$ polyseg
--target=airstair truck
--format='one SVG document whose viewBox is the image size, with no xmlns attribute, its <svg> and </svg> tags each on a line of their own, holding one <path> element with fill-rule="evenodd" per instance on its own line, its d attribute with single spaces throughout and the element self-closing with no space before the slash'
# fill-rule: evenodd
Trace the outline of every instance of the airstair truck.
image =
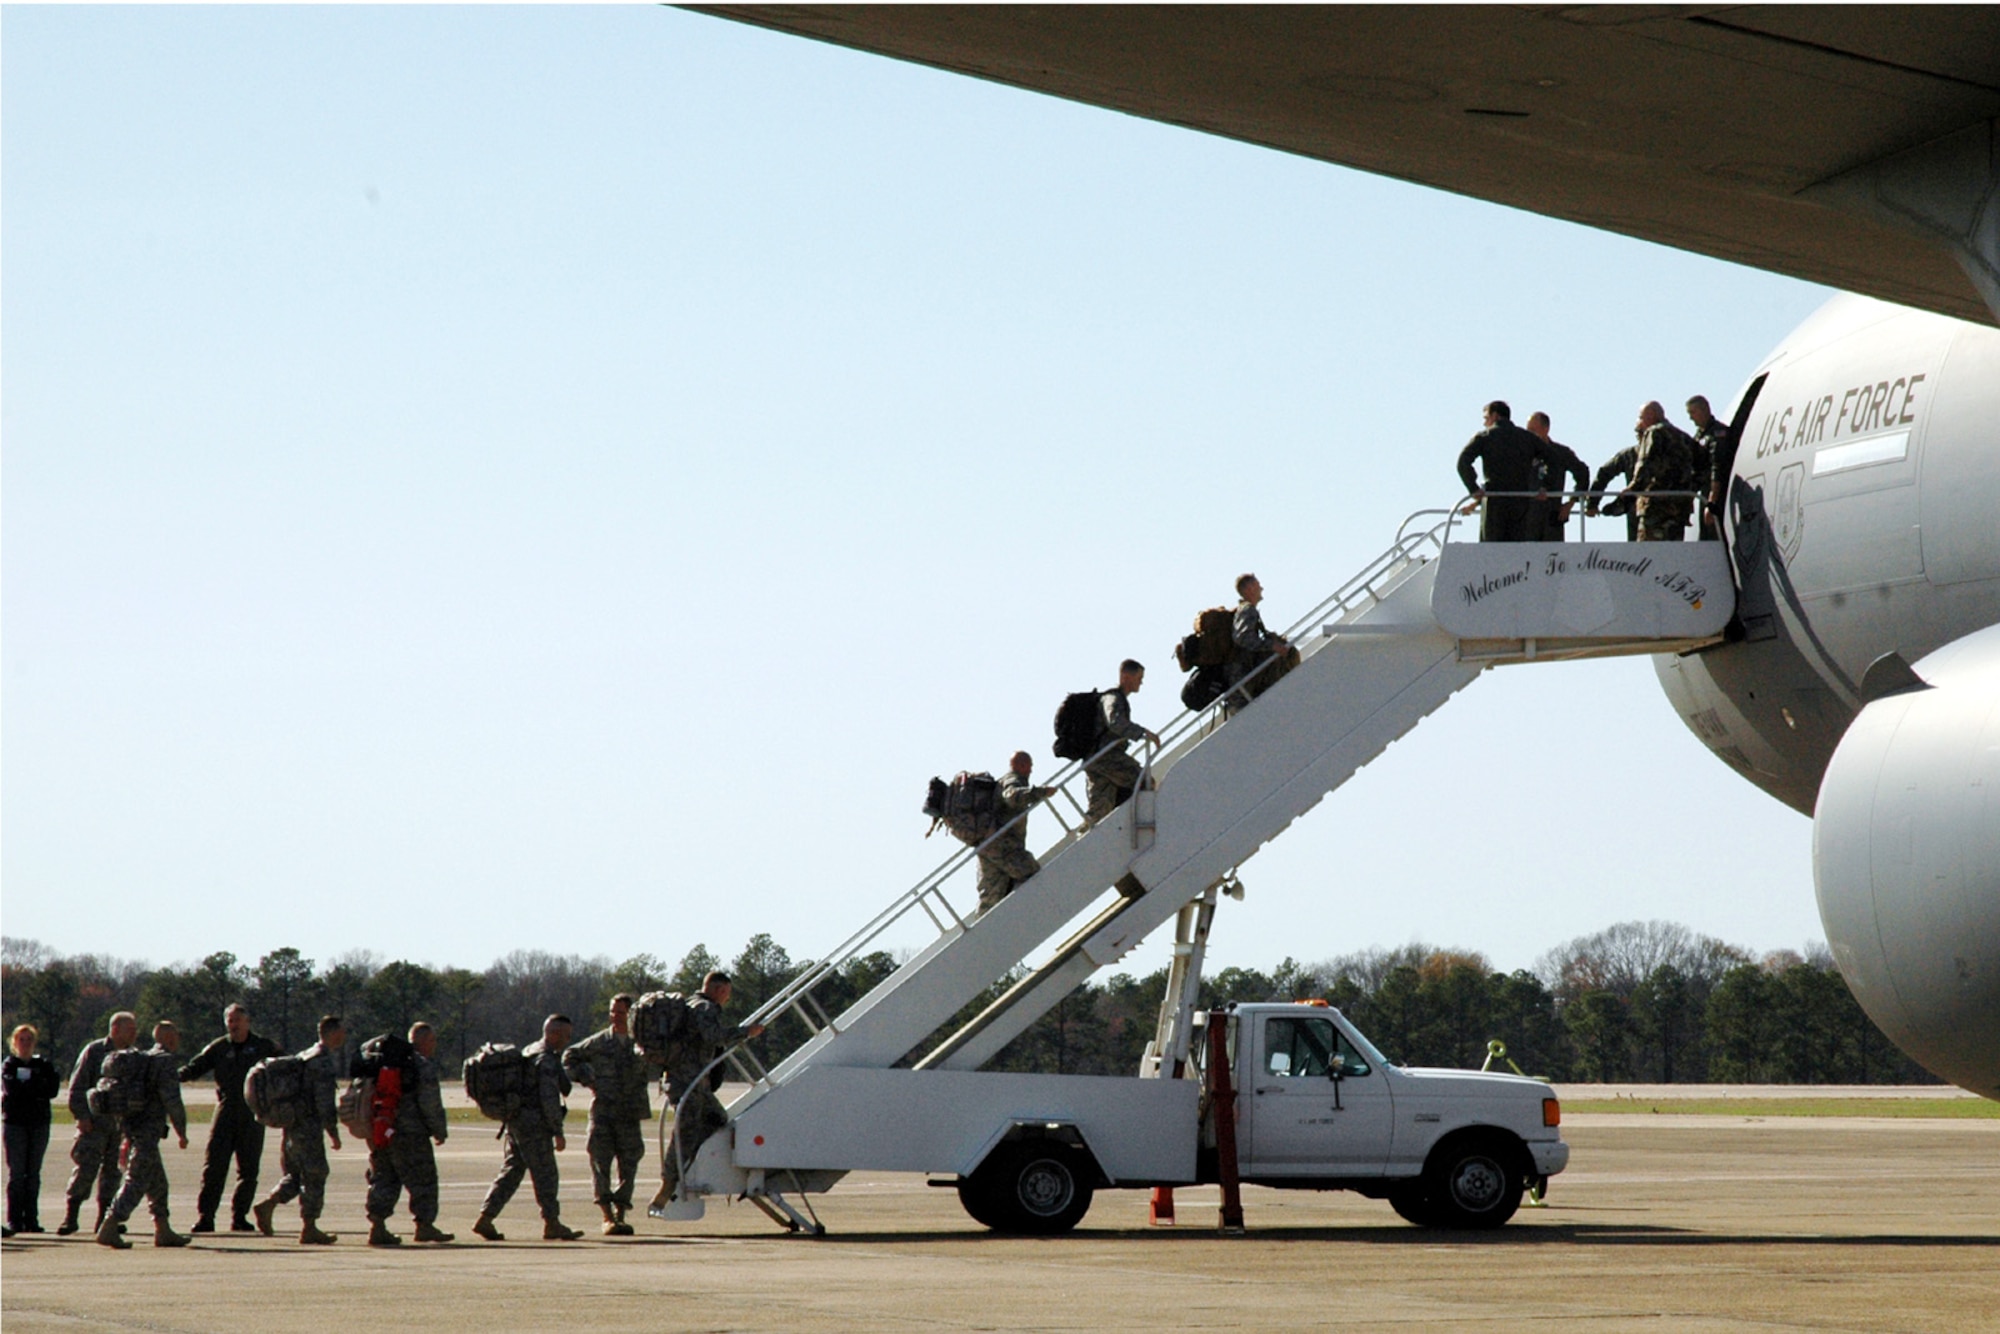
<svg viewBox="0 0 2000 1334">
<path fill-rule="evenodd" d="M 1064 829 L 1035 876 L 976 917 L 961 916 L 946 888 L 974 857 L 971 848 L 948 860 L 757 1008 L 755 1023 L 793 1014 L 811 1036 L 768 1068 L 743 1047 L 730 1055 L 749 1088 L 730 1105 L 732 1125 L 706 1140 L 657 1217 L 698 1217 L 704 1195 L 746 1198 L 783 1225 L 818 1230 L 809 1199 L 855 1169 L 921 1171 L 945 1177 L 974 1219 L 1003 1230 L 1058 1231 L 1074 1226 L 1099 1188 L 1199 1183 L 1229 1172 L 1266 1185 L 1354 1189 L 1386 1199 L 1409 1220 L 1436 1226 L 1495 1226 L 1512 1214 L 1524 1187 L 1566 1165 L 1557 1105 L 1544 1086 L 1517 1076 L 1395 1067 L 1331 1007 L 1243 1004 L 1208 1031 L 1196 1004 L 1202 957 L 1219 894 L 1241 894 L 1237 868 L 1380 752 L 1492 665 L 1695 649 L 1721 641 L 1735 606 L 1732 576 L 1722 543 L 1483 543 L 1452 541 L 1455 508 L 1417 515 L 1384 553 L 1287 631 L 1301 661 L 1246 708 L 1225 719 L 1218 706 L 1181 714 L 1148 751 L 1137 794 L 1095 825 L 1083 820 L 1082 761 L 1057 773 L 1048 810 Z M 1175 950 L 1156 1034 L 1134 1078 L 997 1073 L 981 1068 L 1053 1006 L 1169 920 L 1176 920 Z M 923 915 L 937 935 L 880 984 L 834 1016 L 818 1003 L 816 989 L 900 922 Z M 948 1022 L 1011 978 L 1000 994 L 955 1028 Z"/>
</svg>

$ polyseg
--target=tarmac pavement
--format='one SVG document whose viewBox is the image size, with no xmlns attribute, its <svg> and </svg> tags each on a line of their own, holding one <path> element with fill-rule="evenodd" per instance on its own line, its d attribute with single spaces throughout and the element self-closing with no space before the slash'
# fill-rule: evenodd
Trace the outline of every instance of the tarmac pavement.
<svg viewBox="0 0 2000 1334">
<path fill-rule="evenodd" d="M 1343 1194 L 1247 1190 L 1247 1235 L 1219 1236 L 1214 1188 L 1178 1192 L 1179 1227 L 1148 1228 L 1144 1192 L 1101 1192 L 1079 1231 L 1061 1239 L 993 1237 L 964 1216 L 953 1193 L 900 1174 L 857 1174 L 816 1202 L 829 1236 L 787 1237 L 751 1206 L 713 1203 L 705 1221 L 670 1225 L 640 1218 L 630 1240 L 597 1236 L 579 1124 L 562 1161 L 566 1221 L 591 1231 L 580 1243 L 544 1243 L 527 1185 L 501 1218 L 506 1243 L 481 1243 L 468 1230 L 500 1151 L 485 1125 L 457 1125 L 440 1156 L 448 1247 L 366 1248 L 360 1154 L 336 1153 L 325 1227 L 342 1235 L 333 1248 L 298 1247 L 296 1207 L 279 1210 L 280 1237 L 206 1235 L 185 1251 L 152 1249 L 144 1212 L 134 1219 L 135 1250 L 114 1253 L 78 1237 L 17 1237 L 5 1243 L 0 1308 L 8 1334 L 101 1329 L 311 1331 L 354 1326 L 480 1331 L 572 1325 L 594 1331 L 935 1329 L 1132 1330 L 1219 1328 L 1296 1331 L 1340 1324 L 1459 1330 L 1555 1321 L 1563 1330 L 2000 1330 L 2000 1122 L 1596 1115 L 1571 1117 L 1572 1169 L 1554 1181 L 1549 1203 L 1490 1235 L 1435 1234 L 1401 1223 L 1386 1205 Z M 202 1133 L 187 1152 L 166 1149 L 179 1226 L 189 1225 Z M 67 1136 L 58 1132 L 45 1173 L 44 1224 L 58 1221 Z M 265 1185 L 275 1181 L 276 1134 L 267 1151 Z"/>
</svg>

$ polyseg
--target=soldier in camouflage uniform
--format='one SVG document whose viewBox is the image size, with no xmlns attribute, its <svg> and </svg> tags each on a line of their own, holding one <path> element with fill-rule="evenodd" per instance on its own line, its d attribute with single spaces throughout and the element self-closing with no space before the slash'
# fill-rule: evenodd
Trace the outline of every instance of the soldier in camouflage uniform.
<svg viewBox="0 0 2000 1334">
<path fill-rule="evenodd" d="M 1591 492 L 1600 494 L 1608 490 L 1612 481 L 1618 479 L 1629 480 L 1636 468 L 1638 451 L 1634 445 L 1614 454 L 1597 472 L 1590 485 Z M 1637 520 L 1630 497 L 1621 496 L 1603 509 L 1605 513 L 1623 515 L 1626 522 L 1626 541 L 1637 540 Z M 1586 516 L 1595 517 L 1600 513 L 1600 500 L 1595 493 L 1585 506 Z"/>
<path fill-rule="evenodd" d="M 318 1041 L 298 1055 L 307 1068 L 305 1097 L 293 1125 L 282 1132 L 281 1165 L 284 1174 L 272 1194 L 252 1208 L 257 1229 L 266 1236 L 273 1235 L 273 1213 L 278 1205 L 299 1198 L 302 1223 L 300 1245 L 333 1245 L 337 1236 L 321 1231 L 316 1223 L 323 1210 L 325 1184 L 330 1174 L 323 1134 L 335 1150 L 341 1149 L 333 1052 L 345 1044 L 346 1034 L 339 1016 L 324 1016 L 318 1023 Z"/>
<path fill-rule="evenodd" d="M 723 1015 L 733 990 L 729 975 L 715 970 L 704 978 L 701 992 L 689 1001 L 689 1035 L 667 1059 L 666 1093 L 675 1115 L 674 1131 L 662 1161 L 662 1186 L 652 1205 L 663 1208 L 678 1186 L 677 1161 L 692 1164 L 703 1142 L 728 1123 L 727 1114 L 715 1096 L 707 1068 L 727 1048 L 766 1031 L 762 1024 L 729 1026 Z"/>
<path fill-rule="evenodd" d="M 1705 451 L 1707 462 L 1706 476 L 1698 479 L 1698 489 L 1705 493 L 1705 509 L 1702 538 L 1710 541 L 1720 537 L 1723 500 L 1732 473 L 1737 444 L 1736 436 L 1730 425 L 1715 418 L 1705 397 L 1698 395 L 1689 399 L 1686 406 L 1691 420 L 1696 428 L 1695 441 Z"/>
<path fill-rule="evenodd" d="M 1656 496 L 1654 492 L 1694 491 L 1700 450 L 1692 439 L 1666 419 L 1661 404 L 1649 401 L 1642 409 L 1635 429 L 1638 439 L 1636 460 L 1630 490 L 1637 493 L 1638 541 L 1681 541 L 1692 512 L 1692 499 L 1687 496 Z"/>
<path fill-rule="evenodd" d="M 1261 584 L 1254 572 L 1239 575 L 1235 585 L 1240 600 L 1232 616 L 1232 656 L 1226 667 L 1230 684 L 1236 686 L 1250 678 L 1255 678 L 1238 690 L 1233 690 L 1224 703 L 1224 716 L 1234 716 L 1277 680 L 1282 670 L 1277 667 L 1261 670 L 1276 656 L 1285 653 L 1290 647 L 1284 637 L 1265 629 L 1259 605 L 1263 596 Z"/>
<path fill-rule="evenodd" d="M 93 1229 L 100 1225 L 118 1191 L 121 1180 L 117 1154 L 122 1132 L 117 1118 L 95 1116 L 88 1107 L 87 1095 L 99 1080 L 106 1055 L 132 1046 L 137 1037 L 138 1024 L 135 1014 L 123 1010 L 110 1016 L 106 1037 L 90 1041 L 79 1054 L 68 1086 L 67 1103 L 77 1129 L 70 1153 L 74 1168 L 67 1186 L 65 1216 L 56 1233 L 67 1236 L 79 1231 L 79 1210 L 95 1184 L 97 1211 Z"/>
<path fill-rule="evenodd" d="M 144 1107 L 124 1118 L 123 1131 L 127 1157 L 125 1181 L 97 1229 L 96 1242 L 115 1249 L 131 1248 L 122 1235 L 124 1223 L 143 1198 L 147 1200 L 154 1223 L 156 1248 L 188 1246 L 190 1238 L 172 1231 L 169 1220 L 169 1187 L 160 1150 L 170 1124 L 181 1149 L 187 1149 L 186 1118 L 178 1080 L 179 1030 L 169 1021 L 160 1021 L 153 1030 L 155 1049 L 148 1053 L 147 1087 Z"/>
<path fill-rule="evenodd" d="M 247 1232 L 254 1230 L 247 1213 L 255 1199 L 266 1130 L 251 1112 L 243 1096 L 243 1082 L 250 1068 L 283 1052 L 275 1042 L 252 1031 L 250 1011 L 240 1003 L 233 1003 L 224 1010 L 225 1035 L 211 1042 L 179 1071 L 182 1083 L 213 1073 L 217 1105 L 205 1150 L 203 1171 L 198 1195 L 195 1233 L 212 1232 L 232 1158 L 235 1162 L 238 1182 L 231 1200 L 232 1231 Z"/>
<path fill-rule="evenodd" d="M 1016 886 L 1040 871 L 1038 860 L 1026 849 L 1027 823 L 1024 812 L 1053 793 L 1054 788 L 1033 786 L 1030 782 L 1034 758 L 1026 751 L 1018 751 L 1011 757 L 1009 768 L 998 783 L 999 817 L 1003 826 L 979 851 L 978 899 L 980 910 L 984 912 L 1012 892 Z"/>
<path fill-rule="evenodd" d="M 435 1227 L 439 1201 L 439 1187 L 433 1145 L 442 1145 L 448 1137 L 448 1125 L 435 1058 L 437 1042 L 434 1026 L 420 1021 L 412 1026 L 407 1036 L 416 1054 L 416 1087 L 404 1090 L 398 1105 L 388 1144 L 370 1152 L 366 1209 L 371 1225 L 369 1246 L 399 1246 L 402 1240 L 386 1228 L 401 1190 L 408 1189 L 410 1211 L 416 1224 L 412 1239 L 421 1243 L 446 1243 L 455 1237 Z"/>
<path fill-rule="evenodd" d="M 1132 741 L 1143 739 L 1158 745 L 1158 735 L 1131 720 L 1128 697 L 1142 688 L 1145 669 L 1137 660 L 1128 659 L 1121 664 L 1118 687 L 1099 695 L 1104 726 L 1092 751 L 1104 746 L 1107 741 L 1117 743 L 1087 764 L 1087 824 L 1096 824 L 1133 795 L 1143 769 L 1124 749 Z"/>
<path fill-rule="evenodd" d="M 567 1016 L 556 1014 L 545 1020 L 542 1039 L 522 1050 L 534 1069 L 532 1094 L 518 1114 L 503 1124 L 503 1167 L 486 1196 L 472 1232 L 489 1241 L 505 1240 L 492 1221 L 513 1196 L 524 1174 L 531 1176 L 535 1198 L 544 1220 L 543 1240 L 573 1241 L 581 1238 L 582 1232 L 566 1227 L 560 1219 L 558 1152 L 567 1149 L 562 1129 L 567 1111 L 563 1099 L 572 1087 L 559 1058 L 572 1037 L 573 1025 Z"/>
<path fill-rule="evenodd" d="M 648 1069 L 631 1036 L 629 1020 L 634 997 L 620 992 L 610 1003 L 608 1027 L 564 1049 L 561 1065 L 573 1081 L 592 1090 L 586 1145 L 592 1176 L 594 1200 L 602 1214 L 604 1235 L 629 1236 L 634 1231 L 624 1218 L 632 1206 L 635 1177 L 644 1152 L 643 1121 L 651 1119 Z"/>
</svg>

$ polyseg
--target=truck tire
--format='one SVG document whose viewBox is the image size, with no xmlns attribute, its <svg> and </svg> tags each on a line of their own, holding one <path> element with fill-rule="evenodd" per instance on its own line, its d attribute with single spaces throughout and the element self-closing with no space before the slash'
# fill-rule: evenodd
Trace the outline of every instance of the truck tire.
<svg viewBox="0 0 2000 1334">
<path fill-rule="evenodd" d="M 1499 1135 L 1483 1134 L 1449 1140 L 1434 1150 L 1422 1176 L 1423 1208 L 1432 1213 L 1431 1225 L 1463 1230 L 1497 1229 L 1516 1213 L 1525 1187 L 1522 1150 Z"/>
<path fill-rule="evenodd" d="M 962 1208 L 976 1223 L 996 1231 L 1006 1231 L 1002 1199 L 994 1182 L 979 1175 L 959 1180 L 957 1191 Z"/>
<path fill-rule="evenodd" d="M 959 1187 L 961 1203 L 971 1217 L 996 1231 L 1024 1235 L 1057 1235 L 1071 1231 L 1089 1210 L 1094 1190 L 1077 1153 L 1061 1145 L 1044 1141 L 1025 1141 L 1003 1147 Z"/>
<path fill-rule="evenodd" d="M 1431 1202 L 1424 1186 L 1418 1181 L 1398 1189 L 1388 1196 L 1388 1201 L 1397 1214 L 1408 1222 L 1421 1227 L 1435 1227 L 1440 1225 L 1438 1212 Z"/>
</svg>

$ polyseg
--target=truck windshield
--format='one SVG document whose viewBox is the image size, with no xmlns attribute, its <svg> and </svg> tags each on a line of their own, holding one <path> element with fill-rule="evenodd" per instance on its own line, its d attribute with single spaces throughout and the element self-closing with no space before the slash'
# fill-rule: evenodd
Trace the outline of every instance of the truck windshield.
<svg viewBox="0 0 2000 1334">
<path fill-rule="evenodd" d="M 1357 1030 L 1344 1031 L 1342 1036 L 1351 1038 L 1352 1045 L 1362 1056 L 1377 1066 L 1388 1066 L 1401 1064 L 1390 1060 L 1363 1035 Z"/>
</svg>

